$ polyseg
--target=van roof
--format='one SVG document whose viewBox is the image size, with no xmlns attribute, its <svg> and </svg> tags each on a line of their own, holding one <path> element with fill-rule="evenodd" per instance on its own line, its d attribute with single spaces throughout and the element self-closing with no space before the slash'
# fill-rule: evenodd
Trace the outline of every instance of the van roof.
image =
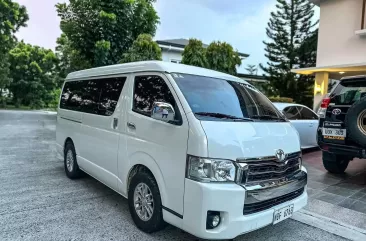
<svg viewBox="0 0 366 241">
<path fill-rule="evenodd" d="M 238 77 L 237 77 L 220 72 L 198 67 L 181 64 L 159 61 L 142 61 L 140 62 L 135 62 L 101 67 L 83 70 L 71 73 L 67 76 L 66 80 L 73 80 L 78 79 L 89 78 L 99 76 L 103 76 L 123 74 L 129 73 L 142 72 L 152 71 L 157 72 L 180 73 L 211 77 L 224 79 L 243 83 L 247 83 L 247 82 Z"/>
</svg>

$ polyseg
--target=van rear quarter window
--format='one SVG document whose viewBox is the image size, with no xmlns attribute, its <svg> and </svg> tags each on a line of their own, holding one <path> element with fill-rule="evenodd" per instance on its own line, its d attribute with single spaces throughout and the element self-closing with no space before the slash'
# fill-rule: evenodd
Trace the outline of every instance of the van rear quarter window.
<svg viewBox="0 0 366 241">
<path fill-rule="evenodd" d="M 63 91 L 61 96 L 60 107 L 61 109 L 65 109 L 100 115 L 109 116 L 113 114 L 118 101 L 122 90 L 126 80 L 126 77 L 116 77 L 118 78 L 99 79 L 87 80 L 69 81 L 65 83 Z"/>
</svg>

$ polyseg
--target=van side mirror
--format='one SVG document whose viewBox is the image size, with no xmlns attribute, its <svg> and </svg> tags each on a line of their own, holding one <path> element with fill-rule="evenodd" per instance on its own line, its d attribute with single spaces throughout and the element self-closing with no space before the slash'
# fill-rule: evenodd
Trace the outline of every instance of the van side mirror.
<svg viewBox="0 0 366 241">
<path fill-rule="evenodd" d="M 154 102 L 151 114 L 151 118 L 165 122 L 167 122 L 174 121 L 175 117 L 175 112 L 173 107 L 171 104 L 163 102 Z"/>
</svg>

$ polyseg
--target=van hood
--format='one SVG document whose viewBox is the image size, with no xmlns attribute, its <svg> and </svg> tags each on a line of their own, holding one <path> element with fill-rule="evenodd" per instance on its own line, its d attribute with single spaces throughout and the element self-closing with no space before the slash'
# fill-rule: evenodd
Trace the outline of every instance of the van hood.
<svg viewBox="0 0 366 241">
<path fill-rule="evenodd" d="M 233 122 L 211 121 L 201 121 L 201 124 L 207 136 L 208 148 L 208 156 L 214 158 L 219 158 L 235 160 L 238 158 L 250 158 L 270 156 L 274 156 L 277 149 L 282 149 L 285 154 L 292 153 L 300 151 L 300 143 L 298 134 L 295 128 L 288 122 Z"/>
</svg>

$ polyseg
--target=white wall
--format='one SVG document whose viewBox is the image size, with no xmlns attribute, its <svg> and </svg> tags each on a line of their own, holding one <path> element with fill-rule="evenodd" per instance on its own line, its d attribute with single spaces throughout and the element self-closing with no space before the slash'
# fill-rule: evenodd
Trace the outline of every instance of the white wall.
<svg viewBox="0 0 366 241">
<path fill-rule="evenodd" d="M 317 62 L 317 67 L 324 66 L 350 64 L 354 64 L 366 62 L 366 37 L 362 37 L 355 34 L 355 31 L 361 29 L 362 0 L 328 0 L 320 2 L 320 13 L 319 36 Z"/>
<path fill-rule="evenodd" d="M 164 49 L 162 49 L 162 57 L 163 61 L 170 62 L 171 62 L 171 59 L 178 60 L 182 61 L 182 52 L 175 51 L 169 50 L 171 51 L 168 51 Z"/>
</svg>

